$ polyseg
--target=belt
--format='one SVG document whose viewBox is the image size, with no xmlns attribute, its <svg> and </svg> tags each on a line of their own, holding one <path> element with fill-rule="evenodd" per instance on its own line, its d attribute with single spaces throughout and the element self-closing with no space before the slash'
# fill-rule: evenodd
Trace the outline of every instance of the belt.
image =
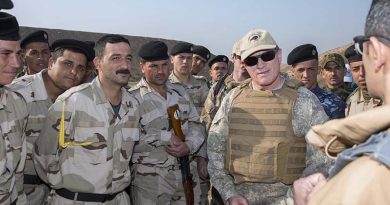
<svg viewBox="0 0 390 205">
<path fill-rule="evenodd" d="M 73 200 L 85 202 L 97 202 L 104 203 L 104 202 L 113 200 L 119 192 L 114 194 L 95 194 L 91 193 L 73 192 L 66 189 L 62 188 L 63 189 L 59 189 L 55 190 L 56 193 L 62 197 L 66 198 L 70 200 Z M 77 193 L 77 198 L 75 197 L 76 195 Z"/>
<path fill-rule="evenodd" d="M 34 175 L 24 175 L 24 184 L 37 185 L 43 184 L 43 182 L 38 176 Z"/>
</svg>

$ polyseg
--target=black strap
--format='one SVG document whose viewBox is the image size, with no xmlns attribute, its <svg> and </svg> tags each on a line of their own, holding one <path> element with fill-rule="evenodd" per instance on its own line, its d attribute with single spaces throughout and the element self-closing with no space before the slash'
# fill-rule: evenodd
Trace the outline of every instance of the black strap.
<svg viewBox="0 0 390 205">
<path fill-rule="evenodd" d="M 10 205 L 16 205 L 17 199 L 13 201 Z"/>
<path fill-rule="evenodd" d="M 95 194 L 89 193 L 73 192 L 63 188 L 64 189 L 59 189 L 55 190 L 56 193 L 62 197 L 66 198 L 70 200 L 73 200 L 85 202 L 98 202 L 103 203 L 107 201 L 110 201 L 114 199 L 118 193 L 112 194 Z M 77 198 L 75 198 L 75 196 L 77 193 Z"/>
<path fill-rule="evenodd" d="M 24 184 L 37 185 L 43 184 L 43 182 L 38 176 L 34 175 L 26 175 L 25 173 L 24 178 Z"/>
</svg>

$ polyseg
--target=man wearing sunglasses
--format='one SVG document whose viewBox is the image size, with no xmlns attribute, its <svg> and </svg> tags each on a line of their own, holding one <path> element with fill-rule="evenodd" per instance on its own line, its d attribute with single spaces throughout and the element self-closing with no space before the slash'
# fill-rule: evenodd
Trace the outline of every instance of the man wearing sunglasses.
<svg viewBox="0 0 390 205">
<path fill-rule="evenodd" d="M 326 84 L 324 88 L 326 90 L 335 94 L 340 97 L 345 102 L 347 98 L 352 91 L 352 87 L 345 84 L 344 83 L 344 77 L 346 72 L 346 68 L 344 59 L 340 54 L 336 53 L 328 53 L 330 54 L 325 54 L 321 59 L 319 64 L 321 68 L 321 75 L 324 79 Z"/>
<path fill-rule="evenodd" d="M 367 87 L 365 79 L 364 65 L 362 59 L 362 55 L 361 55 L 355 51 L 355 45 L 350 45 L 345 52 L 344 56 L 348 59 L 351 70 L 351 74 L 354 81 L 358 86 L 350 95 L 347 100 L 347 107 L 345 111 L 345 115 L 348 116 L 356 114 L 376 107 L 381 104 L 381 100 L 373 98 L 368 94 Z"/>
<path fill-rule="evenodd" d="M 355 204 L 359 205 L 368 204 L 390 204 L 390 198 L 388 192 L 390 185 L 390 155 L 389 151 L 390 141 L 389 124 L 390 106 L 390 83 L 390 39 L 390 2 L 386 0 L 374 0 L 367 17 L 365 27 L 365 36 L 355 37 L 355 49 L 361 53 L 365 70 L 365 78 L 369 95 L 383 100 L 384 105 L 377 108 L 356 114 L 342 120 L 330 121 L 321 126 L 313 127 L 306 137 L 308 141 L 329 154 L 335 151 L 332 155 L 337 155 L 335 166 L 330 170 L 328 180 L 317 174 L 304 178 L 294 182 L 295 205 L 312 204 L 320 205 L 331 204 Z"/>
<path fill-rule="evenodd" d="M 207 147 L 209 160 L 209 171 L 212 185 L 218 190 L 224 201 L 231 205 L 264 204 L 271 204 L 284 200 L 290 184 L 303 174 L 305 175 L 320 171 L 326 172 L 332 161 L 322 156 L 311 147 L 306 148 L 305 135 L 311 126 L 325 122 L 328 118 L 316 96 L 297 81 L 285 79 L 280 73 L 281 57 L 281 50 L 268 31 L 261 29 L 256 29 L 247 33 L 241 40 L 240 55 L 251 78 L 229 92 L 223 100 L 221 106 L 215 116 L 209 131 Z"/>
<path fill-rule="evenodd" d="M 311 91 L 317 96 L 330 119 L 343 118 L 345 115 L 345 109 L 346 105 L 344 101 L 338 96 L 323 89 L 319 87 L 317 82 L 318 66 L 318 54 L 317 50 L 315 46 L 311 44 L 305 44 L 297 47 L 292 50 L 288 56 L 287 63 L 292 66 L 291 70 L 295 78 L 303 83 L 307 89 Z"/>
</svg>

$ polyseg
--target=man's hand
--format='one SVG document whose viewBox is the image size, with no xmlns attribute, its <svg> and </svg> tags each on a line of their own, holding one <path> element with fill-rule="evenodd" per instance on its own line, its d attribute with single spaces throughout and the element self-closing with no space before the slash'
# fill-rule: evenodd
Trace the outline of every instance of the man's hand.
<svg viewBox="0 0 390 205">
<path fill-rule="evenodd" d="M 202 157 L 196 157 L 197 167 L 198 173 L 200 178 L 203 180 L 207 179 L 209 176 L 207 166 L 208 164 L 207 159 L 206 159 Z"/>
<path fill-rule="evenodd" d="M 176 157 L 182 157 L 189 154 L 190 151 L 187 145 L 179 139 L 173 134 L 172 134 L 170 142 L 170 145 L 166 146 L 166 150 L 168 154 L 169 154 Z"/>
<path fill-rule="evenodd" d="M 249 205 L 249 201 L 248 203 L 247 199 L 240 195 L 235 195 L 233 196 L 228 199 L 228 204 L 231 205 Z"/>
<path fill-rule="evenodd" d="M 294 204 L 297 205 L 305 205 L 308 203 L 310 195 L 314 193 L 319 189 L 326 184 L 326 180 L 324 176 L 320 173 L 316 173 L 300 179 L 296 180 L 293 184 Z"/>
</svg>

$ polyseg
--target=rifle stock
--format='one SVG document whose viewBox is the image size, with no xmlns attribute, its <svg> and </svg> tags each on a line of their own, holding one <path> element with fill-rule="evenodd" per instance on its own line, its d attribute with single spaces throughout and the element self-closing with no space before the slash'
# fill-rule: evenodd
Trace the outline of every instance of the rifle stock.
<svg viewBox="0 0 390 205">
<path fill-rule="evenodd" d="M 192 175 L 190 171 L 190 164 L 189 157 L 187 154 L 186 156 L 180 157 L 179 156 L 179 160 L 182 177 L 182 182 L 184 190 L 186 202 L 187 205 L 193 205 L 194 203 L 194 197 L 193 186 Z M 174 131 L 174 133 L 180 140 L 185 141 L 185 136 L 181 128 L 181 123 L 180 118 L 179 107 L 177 104 L 175 105 L 167 108 L 169 119 L 170 122 Z"/>
</svg>

